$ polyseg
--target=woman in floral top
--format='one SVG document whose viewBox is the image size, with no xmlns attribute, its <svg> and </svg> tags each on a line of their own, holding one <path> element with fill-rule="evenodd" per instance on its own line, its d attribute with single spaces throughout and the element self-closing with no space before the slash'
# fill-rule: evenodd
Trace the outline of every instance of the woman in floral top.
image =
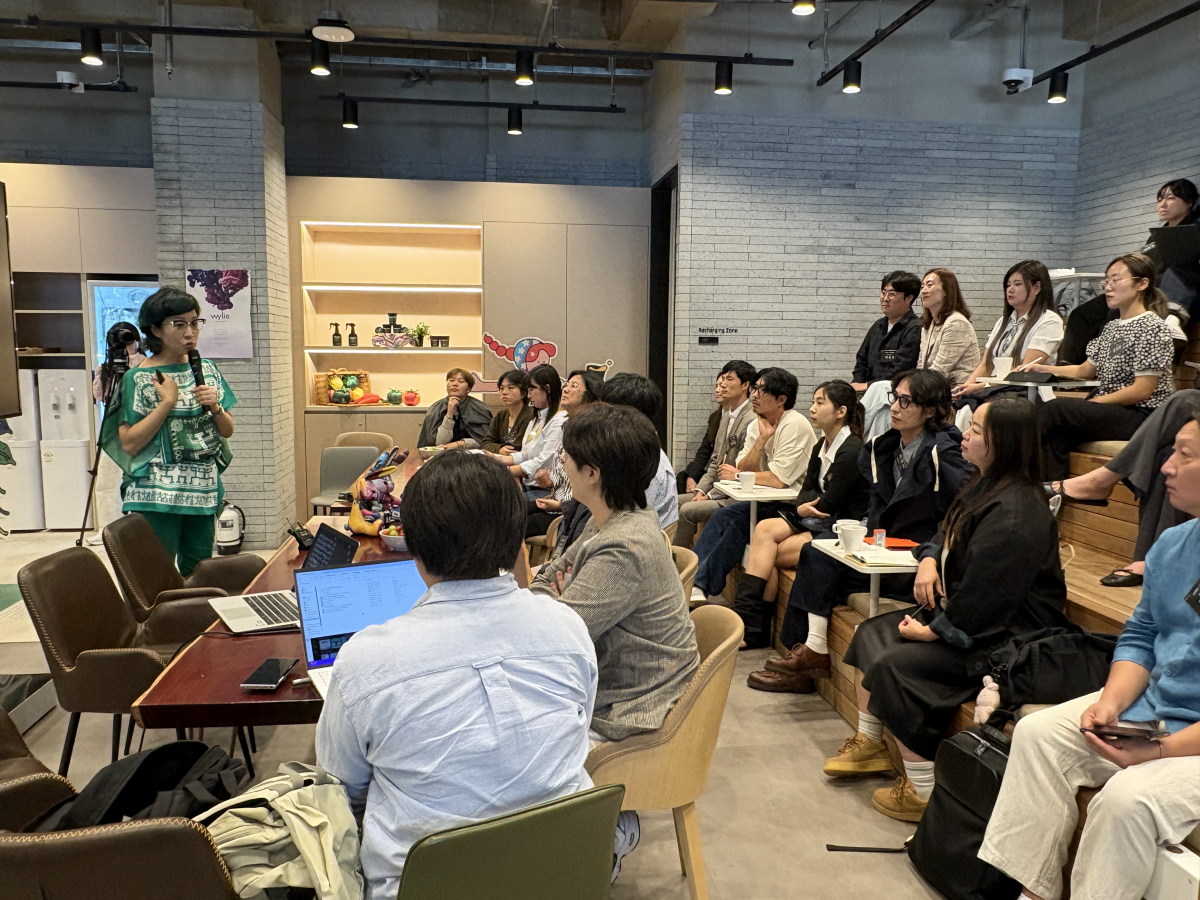
<svg viewBox="0 0 1200 900">
<path fill-rule="evenodd" d="M 1093 441 L 1118 441 L 1130 439 L 1148 415 L 1173 393 L 1173 346 L 1171 333 L 1164 319 L 1167 299 L 1156 287 L 1156 266 L 1145 254 L 1133 253 L 1118 257 L 1108 266 L 1103 284 L 1108 307 L 1120 312 L 1087 347 L 1087 359 L 1078 366 L 1031 365 L 1027 370 L 1101 382 L 1087 400 L 1055 399 L 1039 408 L 1046 477 L 1057 481 L 1069 475 L 1069 453 L 1077 444 Z"/>
<path fill-rule="evenodd" d="M 101 438 L 104 448 L 123 469 L 123 512 L 138 512 L 144 515 L 185 578 L 202 559 L 212 556 L 215 522 L 224 495 L 220 475 L 232 460 L 227 441 L 235 428 L 229 410 L 237 400 L 213 362 L 201 360 L 205 384 L 197 385 L 188 361 L 188 351 L 195 349 L 203 324 L 198 301 L 177 288 L 164 287 L 147 298 L 139 312 L 139 324 L 152 356 L 128 371 L 122 381 L 119 413 L 109 418 Z"/>
</svg>

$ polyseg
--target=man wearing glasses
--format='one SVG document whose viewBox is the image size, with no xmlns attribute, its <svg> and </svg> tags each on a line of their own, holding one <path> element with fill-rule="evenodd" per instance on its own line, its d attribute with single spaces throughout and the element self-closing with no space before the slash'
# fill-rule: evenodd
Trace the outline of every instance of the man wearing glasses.
<svg viewBox="0 0 1200 900">
<path fill-rule="evenodd" d="M 883 278 L 880 291 L 880 306 L 884 316 L 871 325 L 858 351 L 851 381 L 854 388 L 862 393 L 875 382 L 888 382 L 896 373 L 916 367 L 920 348 L 921 322 L 910 310 L 920 291 L 920 279 L 911 273 L 897 269 Z"/>
</svg>

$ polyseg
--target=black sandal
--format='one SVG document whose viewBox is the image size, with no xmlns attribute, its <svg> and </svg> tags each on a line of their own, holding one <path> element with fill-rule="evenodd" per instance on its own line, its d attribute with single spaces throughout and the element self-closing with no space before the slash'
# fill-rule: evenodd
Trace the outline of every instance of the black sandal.
<svg viewBox="0 0 1200 900">
<path fill-rule="evenodd" d="M 1142 586 L 1144 579 L 1144 575 L 1133 572 L 1125 567 L 1121 567 L 1099 580 L 1102 585 L 1113 587 L 1133 587 Z"/>
<path fill-rule="evenodd" d="M 1066 494 L 1063 489 L 1064 481 L 1058 481 L 1058 488 L 1054 487 L 1055 482 L 1044 482 L 1042 486 L 1047 498 L 1051 499 L 1055 497 L 1061 498 L 1061 503 L 1068 501 L 1078 504 L 1090 506 L 1107 507 L 1109 500 L 1100 500 L 1076 498 Z"/>
</svg>

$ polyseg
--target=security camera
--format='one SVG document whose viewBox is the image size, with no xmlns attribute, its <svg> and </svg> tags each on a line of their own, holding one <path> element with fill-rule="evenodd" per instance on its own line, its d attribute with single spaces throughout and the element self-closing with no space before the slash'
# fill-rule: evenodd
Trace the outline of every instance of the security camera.
<svg viewBox="0 0 1200 900">
<path fill-rule="evenodd" d="M 85 88 L 84 85 L 75 73 L 68 71 L 57 71 L 56 76 L 57 82 L 62 86 L 64 90 L 68 90 L 73 93 L 84 93 Z"/>
<path fill-rule="evenodd" d="M 1033 70 L 1021 68 L 1010 68 L 1003 71 L 1002 82 L 1006 88 L 1009 95 L 1026 90 L 1032 86 Z"/>
</svg>

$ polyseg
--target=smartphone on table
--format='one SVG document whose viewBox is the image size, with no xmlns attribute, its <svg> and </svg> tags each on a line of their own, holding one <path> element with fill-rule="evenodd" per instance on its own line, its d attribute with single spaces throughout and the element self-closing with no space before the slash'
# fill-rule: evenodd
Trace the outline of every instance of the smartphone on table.
<svg viewBox="0 0 1200 900">
<path fill-rule="evenodd" d="M 246 690 L 258 690 L 273 691 L 281 685 L 299 660 L 295 658 L 272 658 L 266 660 L 242 682 L 241 687 Z"/>
</svg>

